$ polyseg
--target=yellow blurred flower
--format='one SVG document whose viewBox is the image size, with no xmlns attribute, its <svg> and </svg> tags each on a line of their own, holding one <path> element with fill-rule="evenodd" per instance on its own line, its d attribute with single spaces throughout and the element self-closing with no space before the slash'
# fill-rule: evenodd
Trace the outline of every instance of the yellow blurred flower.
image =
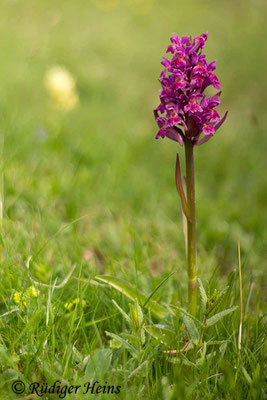
<svg viewBox="0 0 267 400">
<path fill-rule="evenodd" d="M 149 14 L 152 10 L 152 4 L 153 0 L 128 0 L 128 5 L 131 12 L 138 15 L 145 15 Z"/>
<path fill-rule="evenodd" d="M 71 311 L 75 306 L 77 304 L 81 303 L 82 308 L 84 308 L 86 306 L 86 302 L 85 301 L 80 299 L 81 298 L 76 298 L 71 302 L 69 303 L 65 303 L 64 307 L 65 307 L 67 311 Z"/>
<path fill-rule="evenodd" d="M 119 0 L 93 0 L 93 4 L 98 8 L 100 9 L 107 10 L 113 9 L 117 7 L 119 3 Z"/>
<path fill-rule="evenodd" d="M 24 292 L 26 293 L 16 291 L 13 296 L 13 299 L 15 303 L 19 306 L 24 306 L 26 307 L 29 303 L 31 298 L 38 297 L 40 291 L 33 286 L 31 286 Z"/>
<path fill-rule="evenodd" d="M 26 306 L 26 302 L 25 302 L 23 293 L 21 292 L 17 292 L 17 290 L 14 294 L 13 298 L 15 303 L 20 306 Z"/>
<path fill-rule="evenodd" d="M 40 292 L 40 291 L 35 288 L 34 286 L 31 286 L 26 290 L 25 295 L 28 297 L 38 297 L 38 296 Z"/>
<path fill-rule="evenodd" d="M 58 107 L 67 111 L 72 109 L 78 104 L 79 100 L 78 96 L 76 92 L 76 86 L 75 81 L 72 75 L 65 68 L 58 66 L 53 66 L 47 73 L 45 77 L 45 86 L 50 96 L 54 102 Z"/>
</svg>

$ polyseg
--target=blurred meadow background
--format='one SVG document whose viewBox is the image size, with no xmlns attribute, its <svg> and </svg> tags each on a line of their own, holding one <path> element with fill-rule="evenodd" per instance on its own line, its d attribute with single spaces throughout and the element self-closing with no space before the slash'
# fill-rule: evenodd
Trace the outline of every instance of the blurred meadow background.
<svg viewBox="0 0 267 400">
<path fill-rule="evenodd" d="M 157 130 L 152 111 L 158 104 L 160 63 L 173 32 L 183 35 L 198 35 L 209 30 L 209 39 L 205 50 L 209 61 L 217 60 L 217 74 L 222 83 L 222 102 L 219 108 L 220 115 L 229 110 L 228 119 L 212 140 L 196 149 L 196 202 L 199 275 L 204 282 L 213 276 L 219 288 L 226 280 L 227 274 L 237 266 L 237 241 L 241 246 L 244 290 L 251 295 L 249 312 L 259 319 L 266 309 L 267 222 L 267 113 L 267 41 L 267 2 L 263 0 L 197 0 L 163 1 L 155 0 L 129 0 L 31 1 L 5 0 L 0 4 L 0 77 L 1 196 L 3 203 L 3 216 L 1 228 L 1 281 L 0 314 L 9 313 L 0 318 L 0 359 L 2 398 L 10 398 L 10 382 L 18 376 L 26 381 L 81 378 L 83 373 L 78 361 L 97 348 L 109 345 L 105 330 L 119 333 L 123 328 L 120 314 L 98 324 L 89 324 L 94 320 L 116 313 L 111 297 L 127 308 L 127 300 L 110 288 L 89 284 L 95 274 L 110 274 L 126 279 L 148 295 L 172 270 L 177 271 L 156 294 L 155 299 L 160 302 L 186 303 L 187 280 L 180 205 L 174 182 L 174 167 L 177 150 L 183 159 L 183 149 L 169 140 L 153 140 Z M 26 265 L 29 255 L 31 274 L 35 280 L 47 284 L 61 284 L 75 263 L 77 268 L 67 284 L 60 289 L 42 287 L 29 305 L 22 307 L 14 293 L 23 293 L 32 285 Z M 59 101 L 49 88 L 53 74 L 60 71 L 70 80 L 70 99 Z M 85 302 L 71 317 L 66 315 L 65 308 L 77 297 Z M 134 398 L 141 391 L 137 384 L 121 398 Z M 118 370 L 112 373 L 113 379 L 118 380 Z"/>
</svg>

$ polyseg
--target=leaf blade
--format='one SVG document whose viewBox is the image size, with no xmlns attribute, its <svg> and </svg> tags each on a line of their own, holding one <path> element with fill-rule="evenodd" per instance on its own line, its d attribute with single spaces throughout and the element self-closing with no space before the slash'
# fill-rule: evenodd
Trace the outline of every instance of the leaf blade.
<svg viewBox="0 0 267 400">
<path fill-rule="evenodd" d="M 204 311 L 206 307 L 208 299 L 207 296 L 205 289 L 202 282 L 200 278 L 198 278 L 198 286 L 200 294 L 201 299 L 202 309 Z"/>
<path fill-rule="evenodd" d="M 136 288 L 123 279 L 110 276 L 106 275 L 97 275 L 94 279 L 105 283 L 109 285 L 133 301 L 136 299 L 138 300 L 140 304 L 145 304 L 147 297 L 137 288 Z M 151 300 L 146 304 L 146 308 L 150 310 L 151 312 L 157 319 L 161 320 L 169 313 L 166 309 L 155 301 Z"/>
<path fill-rule="evenodd" d="M 156 324 L 154 325 L 150 325 L 144 326 L 145 331 L 151 336 L 156 339 L 159 340 L 166 345 L 171 346 L 175 343 L 175 332 L 172 330 L 166 327 L 165 325 Z"/>
<path fill-rule="evenodd" d="M 206 327 L 209 327 L 215 324 L 227 315 L 231 313 L 237 309 L 239 307 L 235 306 L 229 309 L 224 310 L 214 315 L 208 319 L 207 319 L 206 323 Z"/>
<path fill-rule="evenodd" d="M 195 345 L 199 343 L 200 336 L 195 324 L 192 318 L 188 317 L 187 315 L 183 314 L 182 318 L 189 335 L 192 341 Z"/>
<path fill-rule="evenodd" d="M 123 346 L 134 356 L 136 356 L 137 352 L 135 348 L 125 339 L 124 339 L 120 336 L 110 332 L 106 331 L 105 332 L 107 336 L 109 336 L 113 339 L 115 339 Z"/>
<path fill-rule="evenodd" d="M 162 280 L 158 286 L 154 289 L 148 297 L 143 305 L 143 307 L 145 307 L 149 301 L 150 301 L 153 296 L 159 289 L 176 271 L 174 271 L 170 273 L 166 278 Z"/>
</svg>

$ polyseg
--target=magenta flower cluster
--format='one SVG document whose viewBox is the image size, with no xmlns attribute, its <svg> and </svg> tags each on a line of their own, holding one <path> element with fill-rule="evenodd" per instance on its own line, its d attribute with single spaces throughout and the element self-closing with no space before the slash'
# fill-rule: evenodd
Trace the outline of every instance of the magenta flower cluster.
<svg viewBox="0 0 267 400">
<path fill-rule="evenodd" d="M 171 44 L 166 51 L 174 56 L 170 59 L 163 57 L 162 64 L 164 67 L 159 79 L 163 88 L 160 91 L 160 106 L 154 110 L 154 115 L 159 128 L 160 128 L 155 139 L 167 137 L 183 145 L 185 138 L 189 139 L 195 145 L 199 145 L 210 139 L 225 120 L 227 113 L 221 118 L 215 108 L 220 104 L 219 98 L 221 91 L 207 98 L 203 92 L 208 86 L 212 86 L 219 91 L 221 84 L 214 72 L 216 68 L 215 61 L 207 63 L 205 54 L 201 54 L 206 42 L 208 38 L 208 33 L 205 33 L 200 36 L 192 37 L 182 36 L 180 40 L 176 33 L 171 38 Z"/>
</svg>

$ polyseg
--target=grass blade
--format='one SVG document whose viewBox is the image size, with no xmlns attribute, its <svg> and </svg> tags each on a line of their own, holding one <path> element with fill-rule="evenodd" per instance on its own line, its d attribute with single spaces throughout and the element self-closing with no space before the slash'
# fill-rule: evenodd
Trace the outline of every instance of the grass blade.
<svg viewBox="0 0 267 400">
<path fill-rule="evenodd" d="M 96 280 L 103 282 L 109 285 L 133 301 L 137 299 L 141 304 L 146 302 L 146 296 L 137 288 L 133 286 L 123 279 L 105 275 L 100 275 L 95 277 Z M 160 320 L 164 318 L 169 312 L 162 306 L 153 300 L 150 300 L 148 304 L 146 304 L 146 308 L 148 308 L 155 317 Z"/>
<path fill-rule="evenodd" d="M 143 303 L 143 307 L 147 307 L 146 306 L 150 300 L 157 291 L 175 272 L 175 271 L 171 273 L 165 278 L 165 279 L 160 282 L 160 283 L 152 292 L 148 297 L 144 304 Z"/>
</svg>

